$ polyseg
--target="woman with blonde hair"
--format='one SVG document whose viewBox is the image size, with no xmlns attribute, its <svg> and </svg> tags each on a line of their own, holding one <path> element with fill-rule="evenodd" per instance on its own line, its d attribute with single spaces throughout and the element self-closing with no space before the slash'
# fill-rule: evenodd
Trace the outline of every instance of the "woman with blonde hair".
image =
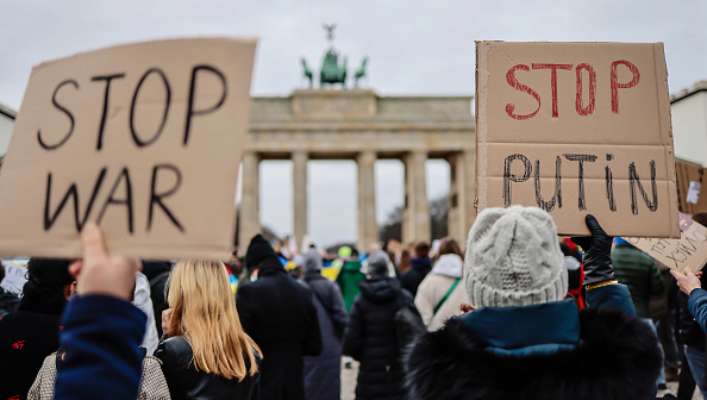
<svg viewBox="0 0 707 400">
<path fill-rule="evenodd" d="M 169 277 L 167 300 L 169 307 L 163 315 L 163 330 L 169 338 L 163 341 L 155 354 L 161 361 L 172 399 L 250 399 L 256 397 L 259 360 L 262 356 L 259 347 L 243 330 L 228 281 L 226 269 L 223 263 L 208 261 L 181 261 L 176 264 Z"/>
</svg>

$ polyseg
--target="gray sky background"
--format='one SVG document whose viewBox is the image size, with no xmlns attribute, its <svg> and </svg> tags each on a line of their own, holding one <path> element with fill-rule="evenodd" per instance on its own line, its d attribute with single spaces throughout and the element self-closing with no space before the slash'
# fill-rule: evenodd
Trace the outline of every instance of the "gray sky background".
<svg viewBox="0 0 707 400">
<path fill-rule="evenodd" d="M 335 46 L 348 57 L 350 67 L 357 65 L 364 54 L 370 56 L 368 85 L 381 94 L 474 94 L 474 40 L 485 39 L 513 40 L 665 42 L 670 90 L 674 93 L 700 79 L 707 79 L 707 2 L 699 0 L 659 1 L 655 0 L 529 1 L 360 0 L 353 2 L 326 0 L 307 1 L 283 0 L 240 1 L 132 0 L 113 1 L 95 0 L 3 0 L 0 15 L 0 32 L 3 46 L 0 58 L 0 101 L 17 110 L 32 66 L 42 61 L 117 43 L 178 36 L 209 35 L 257 36 L 259 40 L 252 94 L 284 95 L 305 84 L 301 76 L 299 58 L 304 56 L 317 67 L 326 44 L 321 23 L 337 23 Z M 310 167 L 310 227 L 312 237 L 322 243 L 355 238 L 355 165 L 343 162 L 311 162 Z M 291 170 L 289 164 L 272 162 L 262 165 L 262 219 L 280 233 L 291 232 Z M 402 165 L 386 161 L 377 163 L 376 170 L 379 220 L 402 200 Z M 448 191 L 448 168 L 441 162 L 429 162 L 428 167 L 429 193 L 433 198 Z"/>
</svg>

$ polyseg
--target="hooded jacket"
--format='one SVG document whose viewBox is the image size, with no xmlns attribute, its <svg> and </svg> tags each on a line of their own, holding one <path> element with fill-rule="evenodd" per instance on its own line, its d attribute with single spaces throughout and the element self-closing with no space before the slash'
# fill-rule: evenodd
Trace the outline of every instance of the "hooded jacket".
<svg viewBox="0 0 707 400">
<path fill-rule="evenodd" d="M 462 400 L 483 399 L 655 399 L 655 384 L 662 361 L 655 336 L 643 322 L 622 312 L 610 310 L 589 309 L 579 312 L 572 299 L 559 302 L 521 307 L 485 308 L 448 321 L 443 329 L 427 334 L 420 339 L 407 357 L 408 374 L 406 380 L 411 400 L 458 399 Z"/>
<path fill-rule="evenodd" d="M 356 391 L 356 399 L 400 399 L 404 398 L 401 352 L 396 334 L 395 315 L 405 302 L 412 303 L 410 295 L 401 289 L 397 279 L 386 277 L 375 277 L 360 283 L 360 293 L 353 305 L 350 316 L 349 325 L 344 341 L 344 354 L 348 355 L 360 362 Z"/>
<path fill-rule="evenodd" d="M 441 301 L 458 279 L 462 278 L 462 268 L 463 260 L 456 254 L 445 254 L 438 259 L 431 272 L 427 275 L 418 288 L 415 298 L 415 305 L 429 331 L 440 329 L 448 319 L 460 314 L 460 305 L 469 302 L 463 283 L 458 282 L 445 301 Z M 439 306 L 438 311 L 434 311 Z"/>
</svg>

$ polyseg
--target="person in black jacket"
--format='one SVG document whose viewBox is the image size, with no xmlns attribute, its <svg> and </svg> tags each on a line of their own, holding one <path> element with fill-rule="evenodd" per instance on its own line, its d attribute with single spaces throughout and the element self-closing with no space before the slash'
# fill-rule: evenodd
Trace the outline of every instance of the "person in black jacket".
<svg viewBox="0 0 707 400">
<path fill-rule="evenodd" d="M 464 283 L 473 310 L 462 316 L 450 319 L 442 330 L 429 333 L 418 339 L 406 360 L 409 400 L 458 399 L 462 400 L 523 399 L 554 399 L 653 400 L 656 394 L 655 382 L 662 364 L 657 338 L 646 324 L 637 318 L 627 289 L 616 281 L 610 257 L 611 239 L 591 214 L 585 219 L 592 236 L 578 242 L 585 251 L 583 259 L 586 271 L 587 309 L 579 311 L 574 299 L 565 299 L 568 291 L 568 275 L 557 239 L 557 232 L 551 216 L 540 208 L 514 206 L 507 208 L 488 208 L 479 213 L 469 233 L 464 268 Z"/>
<path fill-rule="evenodd" d="M 74 279 L 69 272 L 69 262 L 65 260 L 33 258 L 28 263 L 28 279 L 23 288 L 23 296 L 17 310 L 0 320 L 0 399 L 13 398 L 24 399 L 38 372 L 45 357 L 56 351 L 59 346 L 59 336 L 60 318 L 68 299 L 74 292 Z"/>
<path fill-rule="evenodd" d="M 405 398 L 403 386 L 403 370 L 401 362 L 401 345 L 397 337 L 395 315 L 404 306 L 414 307 L 413 298 L 408 292 L 402 289 L 398 280 L 390 276 L 387 254 L 381 251 L 373 254 L 369 257 L 367 267 L 367 279 L 359 284 L 360 292 L 353 305 L 349 318 L 349 326 L 345 336 L 343 350 L 345 354 L 360 362 L 356 390 L 356 400 L 392 400 Z"/>
<path fill-rule="evenodd" d="M 247 268 L 252 271 L 252 281 L 238 288 L 236 305 L 244 328 L 260 347 L 263 355 L 261 370 L 260 399 L 265 400 L 295 400 L 304 399 L 303 364 L 303 356 L 317 356 L 322 350 L 322 341 L 312 292 L 287 274 L 269 243 L 260 235 L 256 235 L 249 244 L 245 260 Z"/>
<path fill-rule="evenodd" d="M 428 243 L 424 242 L 420 242 L 415 245 L 415 257 L 411 259 L 411 266 L 409 270 L 402 274 L 400 280 L 403 288 L 415 297 L 419 286 L 432 268 L 432 261 L 429 257 L 430 247 Z"/>
<path fill-rule="evenodd" d="M 163 330 L 169 338 L 160 344 L 154 355 L 162 361 L 164 373 L 172 399 L 248 400 L 256 398 L 258 375 L 258 361 L 261 357 L 260 350 L 253 340 L 244 332 L 234 303 L 225 265 L 219 262 L 207 261 L 179 261 L 171 273 L 167 298 L 170 309 L 165 311 L 163 319 Z"/>
</svg>

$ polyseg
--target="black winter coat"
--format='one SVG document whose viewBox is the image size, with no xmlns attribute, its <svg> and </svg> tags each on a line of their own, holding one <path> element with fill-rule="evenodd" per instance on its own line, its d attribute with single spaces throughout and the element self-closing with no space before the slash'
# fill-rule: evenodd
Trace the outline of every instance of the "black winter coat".
<svg viewBox="0 0 707 400">
<path fill-rule="evenodd" d="M 404 304 L 412 304 L 412 297 L 400 288 L 399 282 L 393 278 L 374 278 L 359 283 L 360 292 L 353 305 L 349 318 L 349 326 L 345 336 L 343 352 L 360 362 L 356 391 L 357 400 L 382 399 L 403 399 L 404 395 L 401 351 L 396 334 L 395 315 Z"/>
<path fill-rule="evenodd" d="M 655 398 L 655 383 L 661 363 L 656 337 L 642 321 L 617 312 L 588 309 L 580 313 L 580 344 L 576 349 L 559 353 L 515 358 L 504 357 L 485 351 L 481 340 L 465 327 L 462 317 L 450 319 L 443 329 L 427 334 L 419 340 L 407 359 L 408 372 L 406 382 L 409 388 L 411 400 L 430 400 L 453 399 L 457 400 L 532 399 L 552 400 L 557 399 L 647 400 Z"/>
<path fill-rule="evenodd" d="M 402 287 L 415 297 L 418 287 L 427 275 L 432 270 L 432 261 L 428 258 L 415 258 L 411 260 L 411 268 L 403 274 L 400 279 Z"/>
<path fill-rule="evenodd" d="M 197 371 L 193 363 L 193 355 L 191 346 L 181 335 L 164 340 L 154 354 L 162 363 L 162 368 L 169 388 L 171 400 L 246 400 L 257 399 L 258 375 L 245 377 L 242 381 L 226 379 L 216 375 Z"/>
<path fill-rule="evenodd" d="M 295 400 L 304 399 L 303 368 L 303 356 L 320 354 L 322 347 L 321 336 L 312 292 L 288 275 L 276 259 L 266 261 L 259 271 L 258 279 L 239 288 L 237 294 L 237 307 L 244 329 L 260 347 L 263 353 L 263 359 L 261 367 L 260 400 Z"/>
<path fill-rule="evenodd" d="M 60 320 L 58 315 L 48 314 L 19 310 L 3 318 L 0 322 L 0 399 L 6 399 L 11 398 L 24 399 L 37 374 L 40 369 L 45 357 L 54 352 L 58 349 L 58 341 Z"/>
</svg>

